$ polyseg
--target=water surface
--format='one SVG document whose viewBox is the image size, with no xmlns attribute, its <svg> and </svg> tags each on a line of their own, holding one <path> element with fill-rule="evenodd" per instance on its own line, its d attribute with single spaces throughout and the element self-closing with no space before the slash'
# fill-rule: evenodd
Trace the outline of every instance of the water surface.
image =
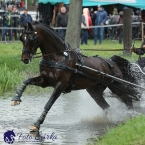
<svg viewBox="0 0 145 145">
<path fill-rule="evenodd" d="M 104 133 L 107 126 L 112 127 L 123 121 L 127 118 L 138 115 L 144 112 L 145 104 L 145 100 L 143 96 L 141 102 L 134 102 L 134 110 L 128 111 L 126 107 L 122 102 L 115 98 L 108 97 L 112 95 L 107 89 L 105 92 L 105 97 L 107 101 L 110 105 L 110 109 L 108 109 L 107 114 L 98 106 L 85 90 L 75 91 L 68 94 L 62 95 L 57 100 L 52 107 L 40 129 L 40 133 L 42 137 L 38 140 L 35 139 L 36 134 L 30 134 L 29 129 L 30 127 L 40 115 L 43 109 L 51 94 L 39 94 L 29 96 L 29 95 L 24 93 L 22 97 L 22 101 L 20 105 L 16 106 L 10 106 L 11 101 L 13 94 L 8 94 L 0 99 L 0 107 L 1 105 L 0 114 L 0 145 L 7 145 L 3 140 L 3 134 L 8 130 L 14 130 L 16 135 L 14 145 L 18 145 L 22 144 L 27 145 L 35 145 L 33 144 L 41 145 L 45 144 L 60 145 L 84 145 L 89 139 L 94 137 L 94 136 L 98 135 L 98 136 Z M 58 138 L 53 140 L 47 137 L 53 135 Z M 24 142 L 18 142 L 22 140 Z"/>
</svg>

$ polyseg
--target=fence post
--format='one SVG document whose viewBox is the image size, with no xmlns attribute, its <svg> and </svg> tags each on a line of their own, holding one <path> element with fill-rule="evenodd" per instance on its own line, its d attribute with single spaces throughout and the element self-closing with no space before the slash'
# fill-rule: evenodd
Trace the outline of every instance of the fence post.
<svg viewBox="0 0 145 145">
<path fill-rule="evenodd" d="M 132 45 L 132 22 L 131 11 L 128 7 L 128 9 L 123 9 L 123 42 L 125 51 L 124 49 L 123 54 L 127 55 L 131 55 L 130 49 Z M 129 50 L 126 50 L 127 49 Z"/>
<path fill-rule="evenodd" d="M 142 43 L 144 40 L 144 25 L 142 21 Z"/>
</svg>

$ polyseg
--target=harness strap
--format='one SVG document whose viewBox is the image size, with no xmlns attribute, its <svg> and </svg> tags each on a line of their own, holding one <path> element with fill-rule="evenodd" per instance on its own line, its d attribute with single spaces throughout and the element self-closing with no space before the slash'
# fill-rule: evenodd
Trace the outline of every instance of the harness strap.
<svg viewBox="0 0 145 145">
<path fill-rule="evenodd" d="M 114 71 L 114 67 L 110 62 L 105 59 L 101 57 L 97 56 L 99 58 L 105 61 L 109 66 L 114 74 L 114 76 L 119 77 L 120 77 L 118 73 Z"/>
<path fill-rule="evenodd" d="M 109 81 L 105 81 L 95 78 L 97 77 L 92 77 L 92 76 L 85 73 L 75 68 L 70 67 L 63 63 L 54 61 L 51 61 L 43 59 L 40 61 L 40 65 L 46 66 L 47 67 L 60 69 L 65 70 L 70 70 L 74 72 L 75 73 L 77 73 L 87 77 L 93 80 L 100 81 L 103 85 L 107 86 L 105 85 L 109 85 L 107 84 L 111 82 Z"/>
<path fill-rule="evenodd" d="M 109 86 L 107 85 L 112 84 L 112 80 L 111 82 L 109 81 L 103 81 L 99 79 L 95 78 L 97 77 L 92 77 L 92 76 L 85 73 L 75 68 L 70 67 L 63 63 L 59 62 L 51 61 L 42 59 L 40 62 L 40 66 L 41 65 L 52 68 L 67 70 L 70 70 L 77 74 L 80 74 L 84 76 L 93 80 L 95 80 L 101 82 L 103 86 Z M 132 98 L 138 100 L 139 98 L 140 97 L 136 94 L 129 93 L 129 92 L 125 90 L 121 90 L 123 89 L 116 87 L 118 86 L 113 85 L 115 88 L 120 90 L 124 92 L 129 95 L 133 96 L 135 98 Z M 64 93 L 66 93 L 71 92 L 72 88 L 74 85 L 72 87 L 72 85 L 70 86 L 66 89 Z M 119 81 L 118 83 L 120 83 Z"/>
</svg>

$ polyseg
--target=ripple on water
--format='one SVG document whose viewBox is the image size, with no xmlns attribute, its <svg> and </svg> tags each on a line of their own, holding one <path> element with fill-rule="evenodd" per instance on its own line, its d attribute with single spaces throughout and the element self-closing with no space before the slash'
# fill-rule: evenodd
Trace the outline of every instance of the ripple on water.
<svg viewBox="0 0 145 145">
<path fill-rule="evenodd" d="M 141 102 L 134 102 L 135 110 L 128 111 L 125 105 L 121 101 L 117 100 L 119 99 L 108 97 L 112 95 L 107 89 L 105 92 L 105 100 L 109 103 L 111 107 L 105 112 L 100 108 L 88 94 L 86 91 L 82 90 L 80 91 L 75 91 L 71 93 L 65 95 L 61 95 L 52 107 L 40 129 L 44 133 L 50 134 L 53 132 L 57 133 L 58 138 L 55 142 L 44 140 L 45 143 L 53 144 L 66 145 L 70 144 L 79 145 L 84 145 L 87 139 L 91 138 L 95 135 L 99 135 L 104 133 L 104 129 L 108 126 L 113 126 L 125 120 L 126 118 L 136 116 L 144 112 L 145 103 L 144 94 Z M 22 97 L 22 103 L 17 106 L 10 106 L 11 101 L 11 97 L 7 97 L 6 99 L 0 99 L 0 106 L 2 106 L 0 110 L 1 117 L 0 120 L 0 144 L 3 145 L 3 133 L 7 130 L 13 129 L 17 132 L 21 132 L 25 134 L 29 134 L 29 128 L 32 124 L 40 115 L 44 107 L 50 96 L 50 94 L 44 94 L 41 96 L 27 96 L 25 93 Z M 30 145 L 33 143 L 25 143 L 25 145 Z"/>
</svg>

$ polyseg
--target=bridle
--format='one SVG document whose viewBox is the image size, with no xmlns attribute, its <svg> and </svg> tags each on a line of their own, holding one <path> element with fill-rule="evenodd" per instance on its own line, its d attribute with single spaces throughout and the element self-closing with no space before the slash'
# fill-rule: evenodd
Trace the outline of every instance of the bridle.
<svg viewBox="0 0 145 145">
<path fill-rule="evenodd" d="M 77 56 L 78 58 L 78 55 L 75 49 L 70 49 L 70 45 L 69 47 L 68 43 L 65 42 L 64 44 L 66 49 L 62 51 L 50 53 L 48 54 L 37 55 L 39 56 L 36 55 L 41 53 L 36 53 L 35 46 L 36 48 L 36 44 L 39 44 L 40 46 L 40 42 L 36 31 L 35 32 L 28 30 L 23 30 L 23 33 L 20 38 L 20 41 L 21 39 L 24 43 L 24 46 L 22 50 L 22 54 L 23 54 L 27 55 L 30 59 L 34 58 L 33 59 L 35 58 L 44 57 L 59 53 L 63 53 L 63 55 L 67 57 L 67 55 L 70 60 L 70 57 L 69 52 L 74 52 Z M 27 50 L 25 49 L 27 41 L 31 41 L 29 42 L 33 44 L 33 46 L 31 50 Z M 24 36 L 25 43 L 22 39 L 22 36 L 23 34 Z"/>
<path fill-rule="evenodd" d="M 27 30 L 23 30 L 23 34 L 21 35 L 20 40 L 24 41 L 22 39 L 22 35 L 24 35 L 24 40 L 25 40 L 23 49 L 22 50 L 22 54 L 28 55 L 31 59 L 32 57 L 32 56 L 36 54 L 35 45 L 39 43 L 39 41 L 38 37 L 37 32 L 35 32 Z M 25 49 L 27 44 L 27 41 L 31 41 L 29 42 L 33 44 L 33 46 L 31 50 L 27 50 Z M 26 39 L 29 37 L 29 40 Z M 33 38 L 32 36 L 33 33 Z"/>
</svg>

